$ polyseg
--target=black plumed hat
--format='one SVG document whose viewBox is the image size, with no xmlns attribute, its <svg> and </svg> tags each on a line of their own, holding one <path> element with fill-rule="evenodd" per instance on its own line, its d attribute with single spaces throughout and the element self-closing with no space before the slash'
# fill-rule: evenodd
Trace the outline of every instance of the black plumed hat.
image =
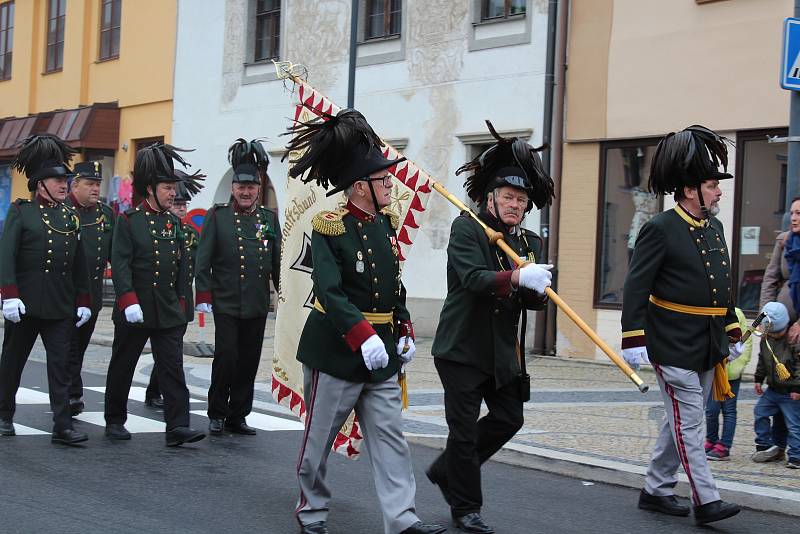
<svg viewBox="0 0 800 534">
<path fill-rule="evenodd" d="M 133 174 L 133 185 L 138 194 L 145 198 L 148 194 L 146 188 L 164 182 L 178 182 L 182 180 L 175 175 L 175 162 L 185 167 L 190 166 L 179 153 L 192 151 L 159 142 L 139 150 L 136 155 Z"/>
<path fill-rule="evenodd" d="M 255 139 L 248 141 L 243 138 L 239 138 L 228 148 L 228 160 L 234 170 L 234 182 L 251 182 L 260 183 L 259 171 L 266 176 L 268 167 L 270 162 L 269 157 L 262 143 L 262 139 Z M 242 175 L 255 177 L 255 179 L 250 178 L 241 180 L 236 178 L 240 173 L 236 170 L 245 165 L 246 171 L 240 169 Z"/>
<path fill-rule="evenodd" d="M 57 177 L 69 177 L 73 175 L 68 165 L 74 155 L 78 152 L 58 137 L 50 134 L 38 134 L 27 137 L 21 144 L 21 148 L 12 162 L 13 168 L 28 178 L 28 190 L 32 192 L 36 189 L 36 183 L 46 178 Z"/>
<path fill-rule="evenodd" d="M 295 159 L 290 159 L 291 166 L 289 174 L 296 179 L 308 171 L 307 175 L 302 179 L 304 183 L 314 181 L 324 189 L 334 186 L 327 194 L 327 197 L 344 190 L 357 181 L 365 178 L 374 173 L 405 161 L 405 157 L 393 160 L 385 158 L 381 150 L 384 144 L 371 127 L 361 113 L 354 109 L 342 109 L 335 116 L 325 113 L 309 122 L 298 121 L 286 132 L 294 136 L 287 146 L 288 152 L 284 159 L 292 152 L 302 153 Z"/>
<path fill-rule="evenodd" d="M 703 126 L 694 125 L 679 132 L 670 132 L 658 144 L 651 164 L 649 186 L 651 192 L 664 195 L 680 190 L 684 187 L 698 187 L 703 181 L 733 178 L 727 171 L 728 158 L 727 145 L 733 142 Z M 725 172 L 718 171 L 721 165 Z"/>
<path fill-rule="evenodd" d="M 463 165 L 456 171 L 456 175 L 466 172 L 473 173 L 465 180 L 465 187 L 470 198 L 478 204 L 482 203 L 488 192 L 504 185 L 510 185 L 526 191 L 530 200 L 527 208 L 528 212 L 534 203 L 539 209 L 551 203 L 554 196 L 554 183 L 545 169 L 538 152 L 547 147 L 543 146 L 535 148 L 522 139 L 515 137 L 504 138 L 497 133 L 491 122 L 487 120 L 486 124 L 496 142 L 471 161 Z M 509 168 L 516 168 L 522 171 L 524 180 L 519 186 L 504 178 L 514 175 L 508 173 Z"/>
<path fill-rule="evenodd" d="M 179 180 L 176 184 L 176 195 L 174 199 L 175 201 L 184 202 L 188 202 L 205 186 L 201 183 L 207 175 L 201 174 L 200 169 L 191 175 L 177 168 L 174 173 Z"/>
</svg>

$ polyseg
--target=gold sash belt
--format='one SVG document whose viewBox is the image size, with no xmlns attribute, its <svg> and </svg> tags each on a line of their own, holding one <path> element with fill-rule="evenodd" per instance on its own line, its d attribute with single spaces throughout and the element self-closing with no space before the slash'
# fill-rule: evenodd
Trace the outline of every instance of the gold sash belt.
<svg viewBox="0 0 800 534">
<path fill-rule="evenodd" d="M 382 312 L 378 313 L 361 311 L 362 314 L 367 321 L 374 325 L 377 324 L 384 324 L 393 326 L 394 322 L 394 317 L 393 312 Z M 318 300 L 315 299 L 314 309 L 324 314 L 327 313 Z"/>
<path fill-rule="evenodd" d="M 704 307 L 685 305 L 672 302 L 650 295 L 649 301 L 657 306 L 673 311 L 692 315 L 705 316 L 725 316 L 727 313 L 727 308 L 711 307 Z"/>
</svg>

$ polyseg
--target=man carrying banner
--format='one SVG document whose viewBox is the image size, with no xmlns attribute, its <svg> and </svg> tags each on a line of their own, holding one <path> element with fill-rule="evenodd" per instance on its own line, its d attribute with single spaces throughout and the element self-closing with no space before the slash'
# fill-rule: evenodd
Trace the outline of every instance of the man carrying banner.
<svg viewBox="0 0 800 534">
<path fill-rule="evenodd" d="M 246 417 L 252 410 L 255 380 L 259 364 L 270 301 L 270 278 L 277 290 L 279 286 L 280 264 L 280 231 L 276 214 L 259 204 L 260 188 L 270 161 L 260 141 L 239 139 L 229 149 L 229 160 L 233 167 L 232 202 L 214 205 L 206 214 L 197 257 L 196 311 L 214 314 L 215 334 L 214 356 L 208 399 L 209 433 L 219 435 L 225 430 L 236 434 L 255 435 L 256 429 L 246 424 Z"/>
<path fill-rule="evenodd" d="M 714 387 L 716 396 L 721 396 L 728 385 L 725 362 L 741 354 L 741 333 L 731 296 L 731 273 L 729 256 L 722 225 L 715 217 L 722 194 L 718 181 L 733 177 L 718 168 L 727 169 L 727 140 L 702 126 L 692 126 L 680 132 L 667 134 L 658 145 L 651 165 L 649 187 L 652 192 L 663 195 L 674 193 L 677 207 L 657 215 L 643 226 L 637 238 L 624 288 L 622 319 L 622 347 L 624 360 L 635 366 L 652 362 L 661 391 L 666 412 L 639 499 L 639 508 L 677 516 L 688 516 L 691 510 L 674 497 L 678 466 L 682 465 L 690 483 L 695 523 L 704 524 L 730 517 L 739 512 L 739 506 L 721 501 L 704 450 L 705 428 L 703 422 L 706 400 Z"/>
<path fill-rule="evenodd" d="M 439 534 L 446 528 L 421 522 L 415 512 L 415 483 L 408 446 L 402 433 L 401 392 L 397 375 L 403 362 L 411 361 L 415 349 L 409 313 L 405 306 L 405 290 L 402 283 L 395 230 L 398 225 L 386 208 L 391 202 L 392 178 L 386 169 L 406 159 L 388 160 L 379 151 L 383 144 L 361 114 L 354 110 L 341 110 L 335 117 L 324 113 L 320 119 L 295 125 L 289 150 L 301 153 L 291 161 L 290 175 L 296 178 L 309 171 L 304 181 L 315 181 L 322 187 L 334 186 L 327 196 L 344 191 L 348 203 L 337 211 L 324 211 L 314 216 L 311 242 L 313 265 L 314 308 L 308 317 L 297 350 L 297 359 L 304 364 L 305 428 L 297 469 L 300 492 L 296 515 L 303 534 L 327 534 L 326 522 L 331 494 L 325 480 L 327 460 L 338 431 L 354 409 L 363 431 L 387 534 Z"/>
<path fill-rule="evenodd" d="M 106 268 L 110 260 L 114 217 L 111 207 L 98 200 L 102 181 L 102 163 L 95 161 L 76 163 L 70 193 L 64 203 L 73 208 L 79 217 L 81 228 L 81 240 L 86 258 L 89 275 L 92 315 L 89 321 L 74 330 L 70 350 L 69 372 L 70 376 L 69 401 L 72 416 L 80 415 L 84 408 L 81 372 L 85 352 L 91 339 L 103 301 L 103 281 Z"/>
<path fill-rule="evenodd" d="M 432 350 L 436 367 L 444 388 L 446 417 L 449 429 L 446 449 L 427 470 L 428 478 L 439 487 L 450 507 L 455 526 L 466 533 L 493 533 L 493 529 L 485 523 L 480 514 L 482 502 L 480 467 L 519 430 L 523 422 L 523 403 L 529 399 L 530 382 L 522 364 L 524 356 L 518 335 L 520 328 L 525 329 L 526 309 L 541 309 L 546 301 L 545 290 L 551 283 L 550 265 L 535 265 L 543 244 L 538 235 L 520 227 L 523 217 L 535 204 L 540 208 L 552 201 L 554 186 L 534 148 L 518 138 L 502 139 L 489 126 L 498 141 L 474 160 L 457 171 L 475 171 L 466 181 L 467 194 L 480 206 L 479 217 L 522 257 L 531 262 L 520 269 L 499 248 L 492 244 L 478 222 L 464 213 L 453 221 L 447 252 L 448 293 L 444 303 Z M 490 413 L 479 419 L 482 400 L 486 402 Z"/>
</svg>

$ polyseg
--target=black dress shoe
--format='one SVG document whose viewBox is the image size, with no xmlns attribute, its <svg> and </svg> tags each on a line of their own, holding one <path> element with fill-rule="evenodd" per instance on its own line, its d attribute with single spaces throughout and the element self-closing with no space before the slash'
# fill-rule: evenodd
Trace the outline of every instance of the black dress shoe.
<svg viewBox="0 0 800 534">
<path fill-rule="evenodd" d="M 474 513 L 470 513 L 463 516 L 453 518 L 454 524 L 459 530 L 470 533 L 481 534 L 494 534 L 494 529 L 486 524 L 479 513 L 475 512 Z"/>
<path fill-rule="evenodd" d="M 401 532 L 401 534 L 441 534 L 446 532 L 447 528 L 440 525 L 430 524 L 426 524 L 419 520 L 408 528 Z"/>
<path fill-rule="evenodd" d="M 84 411 L 85 405 L 84 401 L 80 398 L 69 398 L 69 405 L 72 417 L 79 415 Z"/>
<path fill-rule="evenodd" d="M 231 420 L 225 422 L 225 429 L 231 432 L 236 434 L 247 435 L 256 435 L 257 433 L 256 429 L 246 424 L 246 421 L 243 419 L 233 421 L 229 421 Z"/>
<path fill-rule="evenodd" d="M 328 530 L 324 521 L 320 521 L 301 526 L 301 534 L 328 534 Z"/>
<path fill-rule="evenodd" d="M 15 436 L 15 429 L 12 420 L 0 419 L 0 436 Z"/>
<path fill-rule="evenodd" d="M 690 512 L 689 506 L 680 504 L 675 495 L 665 496 L 654 496 L 642 489 L 640 495 L 638 506 L 639 509 L 653 511 L 675 516 L 688 516 Z"/>
<path fill-rule="evenodd" d="M 739 513 L 740 509 L 738 505 L 731 503 L 727 503 L 721 500 L 717 500 L 706 504 L 694 507 L 694 516 L 695 524 L 702 525 L 731 517 Z"/>
<path fill-rule="evenodd" d="M 215 435 L 222 435 L 224 428 L 224 419 L 211 418 L 209 421 L 209 430 L 210 434 Z"/>
<path fill-rule="evenodd" d="M 164 402 L 162 396 L 156 397 L 146 397 L 144 403 L 146 406 L 151 407 L 157 409 L 164 409 Z"/>
<path fill-rule="evenodd" d="M 127 430 L 123 424 L 107 424 L 105 428 L 105 435 L 108 439 L 113 440 L 131 440 L 131 434 Z"/>
<path fill-rule="evenodd" d="M 54 431 L 51 438 L 51 443 L 58 443 L 68 445 L 74 445 L 88 440 L 88 435 L 84 433 L 71 429 L 65 429 L 58 431 Z"/>
<path fill-rule="evenodd" d="M 185 443 L 193 443 L 201 440 L 205 438 L 205 433 L 188 427 L 177 427 L 166 432 L 166 446 L 171 447 L 179 446 Z"/>
<path fill-rule="evenodd" d="M 438 486 L 441 492 L 444 499 L 448 505 L 452 505 L 452 499 L 446 482 L 442 479 L 437 476 L 433 471 L 433 466 L 431 466 L 426 469 L 425 473 L 430 482 L 436 486 Z"/>
</svg>

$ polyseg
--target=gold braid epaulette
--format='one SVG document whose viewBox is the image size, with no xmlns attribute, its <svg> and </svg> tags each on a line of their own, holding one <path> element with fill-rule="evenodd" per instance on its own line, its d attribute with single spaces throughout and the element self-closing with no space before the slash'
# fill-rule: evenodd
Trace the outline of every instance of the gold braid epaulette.
<svg viewBox="0 0 800 534">
<path fill-rule="evenodd" d="M 381 209 L 380 212 L 389 218 L 392 228 L 396 230 L 400 227 L 400 222 L 399 215 L 392 210 L 388 206 Z"/>
<path fill-rule="evenodd" d="M 316 214 L 312 220 L 312 226 L 314 230 L 321 234 L 328 236 L 338 236 L 343 235 L 346 231 L 342 218 L 350 212 L 345 208 L 341 208 L 335 211 L 322 211 Z"/>
</svg>

